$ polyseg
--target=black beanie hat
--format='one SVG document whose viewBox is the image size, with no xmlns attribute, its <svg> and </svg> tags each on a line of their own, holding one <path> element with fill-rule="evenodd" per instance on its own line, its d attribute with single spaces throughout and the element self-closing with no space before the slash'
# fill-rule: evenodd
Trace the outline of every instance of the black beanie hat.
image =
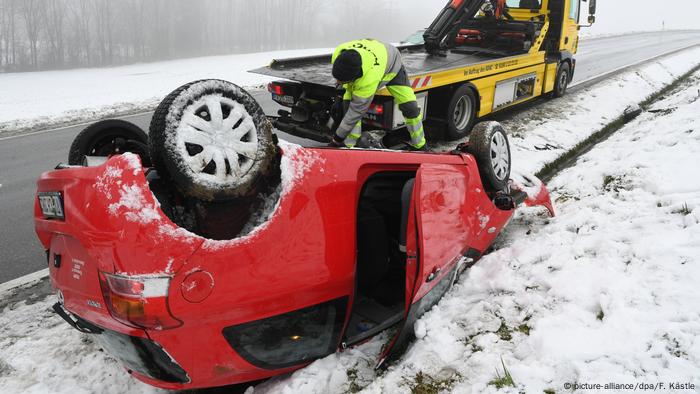
<svg viewBox="0 0 700 394">
<path fill-rule="evenodd" d="M 333 65 L 332 73 L 334 78 L 342 82 L 348 82 L 353 81 L 363 76 L 361 55 L 356 50 L 343 50 L 336 59 Z"/>
</svg>

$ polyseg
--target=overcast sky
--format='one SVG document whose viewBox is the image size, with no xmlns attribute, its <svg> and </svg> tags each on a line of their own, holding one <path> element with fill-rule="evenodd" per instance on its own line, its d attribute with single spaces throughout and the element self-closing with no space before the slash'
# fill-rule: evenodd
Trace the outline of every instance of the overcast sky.
<svg viewBox="0 0 700 394">
<path fill-rule="evenodd" d="M 700 0 L 598 0 L 598 4 L 596 16 L 597 22 L 590 30 L 590 34 L 601 34 L 648 30 L 660 30 L 664 20 L 666 29 L 700 29 Z M 425 27 L 431 22 L 438 12 L 448 2 L 441 0 L 399 0 L 397 4 L 405 4 L 406 19 Z M 402 24 L 401 28 L 404 32 L 411 29 L 411 24 Z M 585 22 L 587 15 L 583 15 L 581 21 Z"/>
</svg>

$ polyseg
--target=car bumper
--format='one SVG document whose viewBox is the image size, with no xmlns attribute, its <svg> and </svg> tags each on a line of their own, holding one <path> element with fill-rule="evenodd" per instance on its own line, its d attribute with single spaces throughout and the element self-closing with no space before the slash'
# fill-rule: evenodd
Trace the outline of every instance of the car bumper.
<svg viewBox="0 0 700 394">
<path fill-rule="evenodd" d="M 190 378 L 181 366 L 156 342 L 144 337 L 139 337 L 125 334 L 98 326 L 66 311 L 61 304 L 57 303 L 53 308 L 67 323 L 83 333 L 93 334 L 96 341 L 107 353 L 120 360 L 123 365 L 131 372 L 135 373 L 151 382 L 159 382 L 166 384 L 182 385 L 190 382 Z"/>
</svg>

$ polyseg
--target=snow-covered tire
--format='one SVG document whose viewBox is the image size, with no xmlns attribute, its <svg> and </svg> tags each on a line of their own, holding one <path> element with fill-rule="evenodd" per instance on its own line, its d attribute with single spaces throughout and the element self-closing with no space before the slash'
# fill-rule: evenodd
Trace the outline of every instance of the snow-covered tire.
<svg viewBox="0 0 700 394">
<path fill-rule="evenodd" d="M 69 151 L 68 162 L 69 165 L 84 165 L 86 156 L 97 156 L 104 157 L 129 152 L 134 153 L 140 156 L 144 166 L 150 166 L 150 159 L 148 149 L 148 137 L 146 133 L 136 125 L 126 121 L 115 119 L 110 119 L 97 122 L 87 127 L 78 134 L 73 141 Z"/>
<path fill-rule="evenodd" d="M 468 152 L 474 156 L 477 162 L 481 179 L 483 184 L 487 191 L 493 192 L 502 190 L 507 187 L 510 176 L 511 166 L 512 161 L 510 148 L 507 135 L 500 123 L 491 121 L 492 122 L 482 122 L 476 125 L 471 132 L 469 141 Z"/>
<path fill-rule="evenodd" d="M 568 85 L 571 79 L 571 70 L 570 66 L 568 62 L 564 61 L 559 66 L 557 71 L 554 89 L 553 91 L 549 93 L 549 98 L 558 98 L 564 96 L 568 87 Z"/>
<path fill-rule="evenodd" d="M 272 135 L 272 125 L 255 99 L 243 89 L 232 83 L 220 80 L 202 80 L 187 84 L 170 93 L 160 104 L 156 110 L 150 125 L 150 152 L 153 163 L 160 175 L 169 177 L 184 195 L 206 201 L 222 201 L 255 195 L 258 191 L 258 185 L 272 173 L 276 150 Z"/>
<path fill-rule="evenodd" d="M 476 119 L 477 105 L 477 96 L 469 85 L 465 84 L 458 87 L 454 92 L 448 104 L 446 117 L 447 121 L 445 132 L 445 136 L 449 141 L 462 139 L 468 135 L 472 128 Z"/>
</svg>

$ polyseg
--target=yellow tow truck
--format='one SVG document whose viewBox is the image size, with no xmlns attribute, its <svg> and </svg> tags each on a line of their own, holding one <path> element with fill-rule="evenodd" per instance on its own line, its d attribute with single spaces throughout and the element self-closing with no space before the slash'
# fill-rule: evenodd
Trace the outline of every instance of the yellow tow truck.
<svg viewBox="0 0 700 394">
<path fill-rule="evenodd" d="M 580 26 L 579 22 L 582 2 L 589 4 L 588 26 L 595 22 L 596 0 L 451 0 L 423 34 L 423 43 L 400 46 L 403 61 L 424 114 L 426 129 L 429 140 L 455 140 L 467 136 L 477 119 L 543 95 L 558 97 L 564 95 L 575 71 Z M 331 74 L 330 55 L 274 60 L 270 65 L 250 72 L 285 78 L 267 85 L 274 101 L 287 108 L 279 111 L 279 116 L 272 119 L 275 127 L 291 134 L 320 141 L 330 141 L 338 114 L 340 92 Z M 388 91 L 384 89 L 377 93 L 363 123 L 367 130 L 398 130 L 405 126 L 403 117 Z"/>
</svg>

